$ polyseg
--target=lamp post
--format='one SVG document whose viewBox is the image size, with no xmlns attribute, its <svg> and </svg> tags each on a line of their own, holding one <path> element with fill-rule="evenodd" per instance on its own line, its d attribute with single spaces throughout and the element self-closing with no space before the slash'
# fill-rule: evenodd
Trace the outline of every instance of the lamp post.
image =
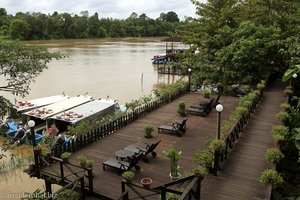
<svg viewBox="0 0 300 200">
<path fill-rule="evenodd" d="M 295 79 L 297 78 L 297 74 L 296 73 L 292 75 L 292 89 L 294 92 L 295 88 Z"/>
<path fill-rule="evenodd" d="M 295 79 L 297 78 L 297 74 L 295 72 L 292 76 L 290 83 L 290 88 L 291 86 L 293 93 L 295 90 Z M 288 102 L 291 104 L 292 95 L 289 95 L 288 98 Z"/>
<path fill-rule="evenodd" d="M 223 110 L 223 106 L 220 104 L 219 103 L 216 107 L 217 115 L 217 139 L 220 140 L 220 133 L 221 117 L 221 113 Z M 214 174 L 216 177 L 219 169 L 219 160 L 220 154 L 219 150 L 215 150 L 214 155 Z"/>
<path fill-rule="evenodd" d="M 217 115 L 217 139 L 220 139 L 220 134 L 221 120 L 221 113 L 223 110 L 223 106 L 220 104 L 219 103 L 216 107 Z"/>
<path fill-rule="evenodd" d="M 189 86 L 188 84 L 189 88 L 189 92 L 190 92 L 191 82 L 191 70 L 192 72 L 191 68 L 188 68 L 188 76 L 189 74 L 188 81 Z"/>
<path fill-rule="evenodd" d="M 31 120 L 28 121 L 28 126 L 30 127 L 30 131 L 31 137 L 33 148 L 36 147 L 35 133 L 34 129 L 35 123 L 35 121 Z M 35 161 L 34 166 L 35 174 L 36 172 L 38 162 L 38 158 L 35 152 L 34 153 L 34 163 Z"/>
</svg>

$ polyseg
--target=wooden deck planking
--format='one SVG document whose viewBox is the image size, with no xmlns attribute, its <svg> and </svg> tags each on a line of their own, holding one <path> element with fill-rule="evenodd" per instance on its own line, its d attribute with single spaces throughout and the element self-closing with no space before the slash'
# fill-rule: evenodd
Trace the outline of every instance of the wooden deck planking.
<svg viewBox="0 0 300 200">
<path fill-rule="evenodd" d="M 279 123 L 275 117 L 276 113 L 280 110 L 279 104 L 284 103 L 286 99 L 283 94 L 283 86 L 277 82 L 270 88 L 265 93 L 264 99 L 250 120 L 245 131 L 240 137 L 239 141 L 231 152 L 227 161 L 223 164 L 219 175 L 215 177 L 211 176 L 204 180 L 201 196 L 203 200 L 241 200 L 239 199 L 248 200 L 256 198 L 264 199 L 267 191 L 266 186 L 261 185 L 259 182 L 260 173 L 265 169 L 271 167 L 271 164 L 266 161 L 265 156 L 265 151 L 275 145 L 271 135 L 272 126 Z"/>
<path fill-rule="evenodd" d="M 162 132 L 158 135 L 156 127 L 174 120 L 180 118 L 177 112 L 179 101 L 184 101 L 188 107 L 198 101 L 202 95 L 195 93 L 189 93 L 168 104 L 164 105 L 148 114 L 106 137 L 82 149 L 71 156 L 70 162 L 77 163 L 76 156 L 80 154 L 86 155 L 88 159 L 93 159 L 95 162 L 93 169 L 94 177 L 94 191 L 113 198 L 119 197 L 121 193 L 120 181 L 122 177 L 115 171 L 107 167 L 106 171 L 102 171 L 102 162 L 107 159 L 114 156 L 115 152 L 129 145 L 133 144 L 141 146 L 145 146 L 145 142 L 149 143 L 153 143 L 160 139 L 162 140 L 156 150 L 158 156 L 147 164 L 140 160 L 139 164 L 142 168 L 140 172 L 136 174 L 134 181 L 139 182 L 142 177 L 149 177 L 153 179 L 152 187 L 166 183 L 170 180 L 169 176 L 170 170 L 169 160 L 163 155 L 163 151 L 169 147 L 172 146 L 182 151 L 182 158 L 179 163 L 182 174 L 191 171 L 196 165 L 192 158 L 193 151 L 205 148 L 204 141 L 206 137 L 215 137 L 216 133 L 216 118 L 217 114 L 214 108 L 207 117 L 203 117 L 189 114 L 187 124 L 187 132 L 181 137 Z M 233 97 L 226 96 L 222 96 L 220 100 L 224 107 L 224 111 L 222 113 L 222 117 L 228 117 L 230 113 L 234 110 L 238 103 L 238 99 Z M 144 124 L 152 124 L 155 126 L 154 137 L 150 139 L 144 138 Z"/>
</svg>

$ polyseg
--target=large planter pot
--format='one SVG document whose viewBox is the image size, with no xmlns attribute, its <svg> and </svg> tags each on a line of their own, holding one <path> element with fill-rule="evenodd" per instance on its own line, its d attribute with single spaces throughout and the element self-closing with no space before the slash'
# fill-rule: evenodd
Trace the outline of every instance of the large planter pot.
<svg viewBox="0 0 300 200">
<path fill-rule="evenodd" d="M 86 169 L 88 167 L 87 164 L 88 163 L 82 162 L 80 164 L 82 168 Z"/>
<path fill-rule="evenodd" d="M 179 172 L 177 177 L 172 176 L 172 173 L 169 174 L 169 175 L 172 181 L 175 181 L 181 178 L 181 174 Z"/>
<path fill-rule="evenodd" d="M 62 159 L 64 163 L 69 163 L 69 157 L 65 157 L 63 158 Z"/>
<path fill-rule="evenodd" d="M 41 155 L 42 151 L 42 149 L 34 149 L 34 154 L 37 155 Z"/>
<path fill-rule="evenodd" d="M 141 179 L 141 182 L 144 188 L 150 189 L 151 187 L 152 179 L 150 178 L 145 178 Z"/>
</svg>

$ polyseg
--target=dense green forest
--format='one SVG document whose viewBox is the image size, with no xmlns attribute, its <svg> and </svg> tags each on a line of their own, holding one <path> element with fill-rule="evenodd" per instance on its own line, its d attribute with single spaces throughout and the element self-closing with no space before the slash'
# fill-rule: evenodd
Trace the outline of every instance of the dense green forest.
<svg viewBox="0 0 300 200">
<path fill-rule="evenodd" d="M 184 37 L 184 42 L 193 46 L 184 56 L 181 60 L 181 66 L 192 69 L 192 75 L 193 81 L 200 83 L 207 80 L 213 83 L 221 82 L 224 86 L 236 84 L 254 85 L 271 73 L 283 73 L 286 69 L 291 68 L 300 62 L 300 2 L 283 0 L 208 0 L 206 4 L 196 0 L 192 0 L 196 7 L 196 13 L 199 17 L 185 26 L 184 31 L 179 32 Z"/>
<path fill-rule="evenodd" d="M 126 19 L 119 19 L 105 18 L 99 19 L 98 13 L 94 13 L 90 17 L 88 11 L 82 11 L 80 15 L 74 14 L 54 12 L 52 15 L 48 14 L 48 15 L 41 13 L 25 13 L 19 12 L 14 15 L 16 16 L 8 15 L 5 8 L 0 8 L 0 36 L 5 36 L 12 39 L 25 40 L 57 39 L 97 38 L 108 37 L 137 37 L 160 36 L 165 36 L 175 31 L 175 29 L 180 29 L 189 20 L 187 19 L 181 23 L 176 13 L 172 11 L 165 13 L 161 13 L 159 18 L 155 19 L 156 20 L 150 18 L 145 14 L 138 15 L 138 14 L 134 12 Z"/>
</svg>

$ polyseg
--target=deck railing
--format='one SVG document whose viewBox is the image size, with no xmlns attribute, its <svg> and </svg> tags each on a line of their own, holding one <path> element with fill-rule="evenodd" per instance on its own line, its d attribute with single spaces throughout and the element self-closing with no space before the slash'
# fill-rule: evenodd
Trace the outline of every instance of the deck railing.
<svg viewBox="0 0 300 200">
<path fill-rule="evenodd" d="M 166 200 L 168 197 L 175 196 L 182 200 L 200 200 L 201 192 L 201 183 L 204 177 L 196 176 L 192 175 L 163 185 L 152 188 L 144 188 L 142 185 L 134 183 L 129 183 L 123 180 L 121 182 L 122 196 L 117 199 L 122 200 L 147 199 L 157 199 Z M 184 188 L 184 190 L 180 189 Z"/>
<path fill-rule="evenodd" d="M 81 190 L 84 190 L 83 189 L 87 191 L 91 194 L 95 191 L 93 191 L 93 175 L 92 168 L 82 168 L 81 166 L 70 163 L 65 162 L 61 159 L 53 156 L 49 157 L 39 156 L 39 170 L 38 177 L 41 178 L 45 179 L 46 189 L 47 194 L 51 194 L 52 193 L 51 188 L 51 184 L 55 184 L 68 185 L 74 183 L 74 179 L 78 181 L 80 181 Z M 59 164 L 59 170 L 44 170 L 43 168 L 44 166 L 48 166 L 54 161 Z M 86 178 L 83 177 L 86 176 Z"/>
<path fill-rule="evenodd" d="M 171 95 L 160 98 L 152 101 L 148 103 L 136 108 L 132 111 L 119 118 L 98 127 L 84 135 L 79 136 L 75 139 L 73 139 L 62 145 L 58 146 L 52 150 L 53 155 L 58 156 L 65 151 L 74 152 L 86 146 L 107 136 L 111 134 L 125 126 L 130 123 L 142 117 L 161 106 L 187 93 L 189 88 L 186 87 L 181 90 L 179 90 L 175 93 Z"/>
<path fill-rule="evenodd" d="M 248 112 L 244 113 L 231 129 L 228 134 L 224 141 L 225 143 L 225 149 L 221 151 L 215 151 L 214 154 L 215 159 L 214 160 L 214 166 L 213 171 L 214 175 L 217 175 L 217 173 L 220 168 L 220 163 L 224 161 L 224 159 L 227 159 L 228 157 L 229 150 L 233 148 L 233 143 L 234 145 L 235 141 L 239 139 L 240 135 L 243 131 L 249 120 L 251 116 L 251 113 L 253 113 L 262 99 L 263 99 L 263 95 L 264 91 L 265 90 L 261 89 L 259 95 L 255 96 L 255 97 L 252 101 L 248 107 Z M 265 82 L 266 86 L 268 85 L 276 79 L 276 75 L 271 75 L 266 78 Z"/>
</svg>

